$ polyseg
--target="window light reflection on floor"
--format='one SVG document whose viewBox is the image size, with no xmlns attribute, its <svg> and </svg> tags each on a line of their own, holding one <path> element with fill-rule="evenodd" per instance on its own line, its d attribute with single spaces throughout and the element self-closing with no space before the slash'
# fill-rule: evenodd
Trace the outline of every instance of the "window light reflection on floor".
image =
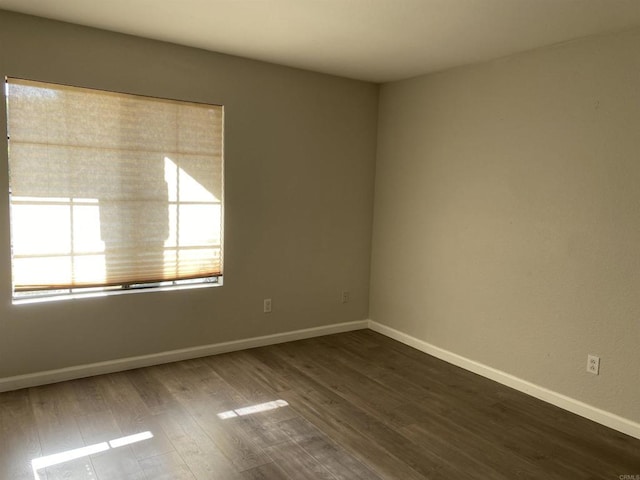
<svg viewBox="0 0 640 480">
<path fill-rule="evenodd" d="M 284 400 L 278 399 L 278 400 L 232 410 L 227 411 L 216 414 L 221 419 L 225 419 L 232 418 L 240 416 L 248 415 L 279 408 L 284 407 L 290 405 Z"/>
<path fill-rule="evenodd" d="M 34 474 L 35 480 L 41 480 L 38 474 L 38 470 L 92 455 L 148 439 L 153 438 L 153 434 L 149 431 L 136 434 L 115 439 L 107 442 L 103 442 L 54 454 L 33 459 L 31 463 Z"/>
<path fill-rule="evenodd" d="M 148 439 L 153 438 L 153 434 L 148 431 L 116 439 L 109 441 L 110 448 L 116 448 L 120 447 Z"/>
</svg>

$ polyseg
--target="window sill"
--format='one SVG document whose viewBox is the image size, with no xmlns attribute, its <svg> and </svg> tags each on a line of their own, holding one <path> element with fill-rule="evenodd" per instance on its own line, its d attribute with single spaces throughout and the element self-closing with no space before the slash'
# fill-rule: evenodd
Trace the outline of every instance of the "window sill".
<svg viewBox="0 0 640 480">
<path fill-rule="evenodd" d="M 218 282 L 206 282 L 190 284 L 166 286 L 141 287 L 135 288 L 116 290 L 84 292 L 45 296 L 36 296 L 29 298 L 12 298 L 12 305 L 22 305 L 73 300 L 81 300 L 91 298 L 99 298 L 111 296 L 135 294 L 161 292 L 171 292 L 176 291 L 219 287 L 223 285 L 222 277 L 219 277 Z"/>
</svg>

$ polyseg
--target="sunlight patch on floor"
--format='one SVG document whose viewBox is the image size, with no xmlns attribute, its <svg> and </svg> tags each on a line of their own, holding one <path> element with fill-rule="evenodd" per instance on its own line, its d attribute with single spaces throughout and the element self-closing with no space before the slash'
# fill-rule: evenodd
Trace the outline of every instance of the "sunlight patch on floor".
<svg viewBox="0 0 640 480">
<path fill-rule="evenodd" d="M 248 415 L 279 408 L 284 407 L 290 405 L 284 400 L 279 399 L 274 401 L 264 403 L 223 412 L 217 414 L 218 418 L 225 419 L 232 418 L 240 416 Z"/>
<path fill-rule="evenodd" d="M 88 456 L 134 443 L 153 438 L 153 434 L 149 431 L 136 434 L 115 439 L 107 442 L 103 442 L 54 454 L 33 459 L 31 463 L 33 469 L 35 480 L 41 480 L 38 471 L 42 469 Z"/>
</svg>

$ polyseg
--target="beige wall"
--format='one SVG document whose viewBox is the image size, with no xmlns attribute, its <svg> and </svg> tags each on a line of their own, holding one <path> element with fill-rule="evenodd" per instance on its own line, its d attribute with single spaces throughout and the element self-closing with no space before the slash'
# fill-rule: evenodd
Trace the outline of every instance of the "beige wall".
<svg viewBox="0 0 640 480">
<path fill-rule="evenodd" d="M 7 195 L 0 195 L 0 377 L 182 348 L 367 318 L 377 103 L 377 85 L 358 82 L 20 15 L 0 11 L 0 74 L 25 78 L 226 105 L 226 228 L 225 283 L 223 287 L 171 292 L 141 293 L 101 298 L 12 306 L 11 297 Z M 0 190 L 7 190 L 6 140 L 0 135 Z M 262 299 L 273 298 L 273 314 L 262 314 Z M 338 302 L 341 289 L 351 290 L 351 302 L 343 305 Z M 0 109 L 0 131 L 6 131 L 4 105 Z"/>
<path fill-rule="evenodd" d="M 640 53 L 640 30 L 611 36 L 592 38 L 496 61 L 386 85 L 381 88 L 375 199 L 370 318 L 434 345 L 635 421 L 640 421 Z M 588 353 L 601 355 L 601 375 L 596 377 L 585 371 Z"/>
</svg>

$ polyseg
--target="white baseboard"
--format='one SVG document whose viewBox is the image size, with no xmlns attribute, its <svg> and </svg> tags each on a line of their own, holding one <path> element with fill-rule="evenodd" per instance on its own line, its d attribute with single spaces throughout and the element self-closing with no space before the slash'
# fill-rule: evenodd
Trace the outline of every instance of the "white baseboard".
<svg viewBox="0 0 640 480">
<path fill-rule="evenodd" d="M 140 356 L 82 365 L 4 378 L 0 378 L 0 392 L 13 390 L 98 375 L 184 360 L 286 342 L 343 332 L 368 328 L 368 320 L 361 320 L 299 330 L 232 341 L 175 350 Z"/>
<path fill-rule="evenodd" d="M 522 392 L 576 414 L 636 438 L 640 439 L 640 424 L 625 418 L 597 408 L 575 399 L 561 394 L 519 378 L 504 372 L 435 346 L 419 339 L 392 328 L 373 321 L 369 320 L 369 328 L 379 333 L 447 362 Z"/>
<path fill-rule="evenodd" d="M 361 320 L 299 330 L 220 343 L 200 346 L 77 366 L 3 378 L 0 378 L 0 392 L 13 390 L 86 377 L 218 354 L 332 334 L 368 328 L 440 359 L 564 409 L 631 436 L 640 439 L 640 424 L 532 383 L 438 347 L 399 331 L 371 320 Z"/>
</svg>

